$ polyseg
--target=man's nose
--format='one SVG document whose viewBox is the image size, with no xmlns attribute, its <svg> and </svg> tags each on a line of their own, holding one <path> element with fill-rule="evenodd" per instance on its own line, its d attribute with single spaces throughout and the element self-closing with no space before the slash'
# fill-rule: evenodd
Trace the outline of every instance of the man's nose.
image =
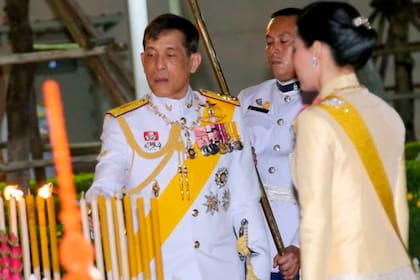
<svg viewBox="0 0 420 280">
<path fill-rule="evenodd" d="M 156 63 L 157 63 L 156 67 L 157 65 L 157 69 L 162 70 L 166 68 L 166 62 L 163 56 L 161 55 L 160 54 L 157 58 Z"/>
<path fill-rule="evenodd" d="M 281 51 L 282 47 L 282 45 L 280 41 L 279 40 L 275 40 L 272 45 L 272 49 L 273 53 L 275 51 Z"/>
</svg>

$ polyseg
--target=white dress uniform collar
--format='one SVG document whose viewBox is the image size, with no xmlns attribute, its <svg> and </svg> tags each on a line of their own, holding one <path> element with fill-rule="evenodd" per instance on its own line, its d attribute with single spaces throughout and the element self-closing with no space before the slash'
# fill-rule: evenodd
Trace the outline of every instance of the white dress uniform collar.
<svg viewBox="0 0 420 280">
<path fill-rule="evenodd" d="M 291 101 L 292 96 L 293 96 L 299 93 L 299 83 L 298 81 L 293 79 L 286 82 L 281 82 L 278 80 L 276 80 L 276 86 L 282 96 L 284 101 L 287 103 Z"/>
<path fill-rule="evenodd" d="M 196 102 L 195 101 L 194 94 L 190 86 L 187 93 L 183 98 L 179 99 L 175 99 L 164 97 L 159 97 L 153 94 L 150 97 L 150 99 L 159 111 L 168 117 L 172 121 L 176 121 L 179 117 L 184 116 L 194 107 L 198 105 L 192 103 Z"/>
<path fill-rule="evenodd" d="M 278 80 L 276 80 L 276 85 L 280 92 L 285 93 L 292 91 L 298 91 L 299 89 L 299 83 L 298 81 L 293 79 L 286 82 L 281 82 Z"/>
</svg>

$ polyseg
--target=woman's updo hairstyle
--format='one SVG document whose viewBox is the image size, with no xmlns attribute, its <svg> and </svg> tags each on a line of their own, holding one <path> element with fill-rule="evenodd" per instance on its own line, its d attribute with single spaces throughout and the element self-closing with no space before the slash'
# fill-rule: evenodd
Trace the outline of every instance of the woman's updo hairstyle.
<svg viewBox="0 0 420 280">
<path fill-rule="evenodd" d="M 315 2 L 305 7 L 298 17 L 297 25 L 298 33 L 304 42 L 306 47 L 310 47 L 317 40 L 325 43 L 330 47 L 333 56 L 338 66 L 344 66 L 351 65 L 357 69 L 365 65 L 371 55 L 376 43 L 376 32 L 370 25 L 367 18 L 361 17 L 358 11 L 352 6 L 346 3 L 340 2 Z"/>
</svg>

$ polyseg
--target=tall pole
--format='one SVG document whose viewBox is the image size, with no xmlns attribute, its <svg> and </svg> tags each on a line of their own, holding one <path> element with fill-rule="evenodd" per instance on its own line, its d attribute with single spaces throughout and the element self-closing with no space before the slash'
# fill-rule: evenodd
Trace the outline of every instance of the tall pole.
<svg viewBox="0 0 420 280">
<path fill-rule="evenodd" d="M 222 94 L 230 96 L 230 92 L 225 78 L 224 76 L 218 59 L 213 45 L 203 18 L 200 9 L 196 0 L 188 0 L 197 25 L 199 31 L 204 43 L 205 48 L 209 57 L 210 61 Z"/>
</svg>

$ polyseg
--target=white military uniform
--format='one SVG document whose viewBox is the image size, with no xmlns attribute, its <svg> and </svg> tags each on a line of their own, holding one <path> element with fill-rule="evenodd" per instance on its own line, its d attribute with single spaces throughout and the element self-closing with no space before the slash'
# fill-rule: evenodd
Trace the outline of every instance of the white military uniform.
<svg viewBox="0 0 420 280">
<path fill-rule="evenodd" d="M 257 253 L 251 259 L 255 274 L 261 279 L 269 279 L 271 264 L 267 234 L 264 230 L 264 220 L 259 202 L 260 192 L 251 154 L 249 141 L 243 129 L 239 108 L 230 102 L 223 101 L 224 97 L 213 93 L 206 97 L 201 93 L 189 89 L 188 94 L 180 100 L 151 96 L 148 102 L 137 101 L 121 107 L 124 113 L 106 117 L 102 137 L 102 149 L 96 169 L 94 182 L 87 194 L 87 200 L 101 193 L 110 196 L 125 190 L 135 196 L 144 196 L 146 213 L 150 210 L 149 198 L 154 196 L 153 185 L 159 185 L 159 206 L 164 274 L 164 279 L 203 280 L 225 279 L 230 280 L 245 280 L 244 263 L 239 259 L 235 234 L 239 231 L 242 219 L 247 219 L 249 232 L 248 247 Z M 242 151 L 234 150 L 229 153 L 205 156 L 201 154 L 197 146 L 193 121 L 201 122 L 196 127 L 202 127 L 203 121 L 211 118 L 213 122 L 230 124 L 234 121 L 244 147 Z M 189 138 L 182 130 L 181 139 L 181 151 L 175 151 L 171 128 L 178 126 L 172 124 L 180 119 L 185 118 L 185 124 L 190 134 Z M 185 158 L 185 146 L 190 140 L 196 145 L 197 158 L 193 159 Z M 136 145 L 135 149 L 128 143 L 120 122 L 121 117 L 131 133 Z M 187 166 L 188 174 L 179 175 L 177 166 Z M 181 213 L 175 213 L 180 209 L 186 209 Z M 207 100 L 212 106 L 205 106 Z M 171 184 L 177 186 L 170 189 Z M 213 114 L 207 114 L 211 109 Z"/>
<path fill-rule="evenodd" d="M 299 247 L 299 209 L 296 200 L 291 176 L 289 160 L 289 154 L 294 150 L 294 135 L 292 129 L 292 124 L 295 118 L 303 106 L 297 85 L 291 87 L 291 91 L 285 92 L 281 92 L 277 84 L 279 82 L 275 79 L 271 79 L 257 85 L 245 89 L 239 93 L 239 98 L 246 127 L 247 127 L 250 134 L 251 144 L 255 149 L 257 161 L 257 168 L 259 172 L 263 183 L 282 237 L 285 246 L 294 245 Z M 275 256 L 277 251 L 273 241 L 271 241 L 271 256 Z M 285 84 L 295 85 L 294 80 Z M 274 273 L 279 269 L 273 269 Z M 270 233 L 267 226 L 268 235 Z"/>
</svg>

